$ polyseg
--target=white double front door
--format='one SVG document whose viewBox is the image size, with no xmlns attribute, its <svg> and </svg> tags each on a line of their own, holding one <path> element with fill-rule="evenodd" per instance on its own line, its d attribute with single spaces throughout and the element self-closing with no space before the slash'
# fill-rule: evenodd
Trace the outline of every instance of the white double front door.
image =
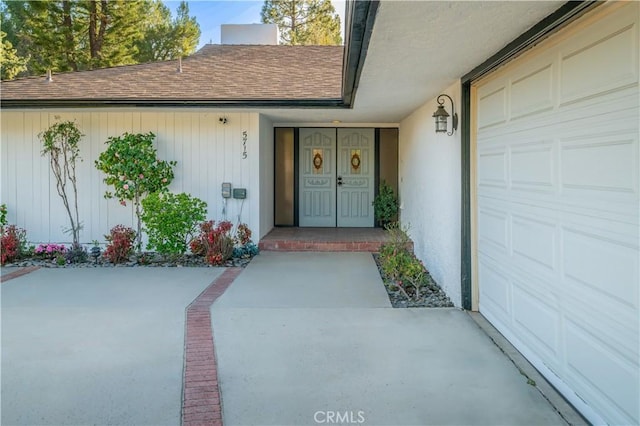
<svg viewBox="0 0 640 426">
<path fill-rule="evenodd" d="M 359 129 L 343 128 L 339 129 L 303 128 L 299 130 L 299 226 L 304 227 L 374 227 L 374 216 L 372 203 L 374 196 L 374 162 L 375 154 L 374 129 Z"/>
</svg>

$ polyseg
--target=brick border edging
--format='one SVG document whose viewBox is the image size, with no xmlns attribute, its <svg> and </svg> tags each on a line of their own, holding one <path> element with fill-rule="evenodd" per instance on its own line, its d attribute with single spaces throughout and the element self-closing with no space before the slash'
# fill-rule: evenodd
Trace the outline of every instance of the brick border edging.
<svg viewBox="0 0 640 426">
<path fill-rule="evenodd" d="M 24 267 L 20 269 L 5 275 L 0 276 L 0 282 L 3 283 L 12 279 L 25 275 L 34 271 L 40 269 L 40 266 L 31 266 L 27 267 Z"/>
<path fill-rule="evenodd" d="M 183 426 L 207 425 L 216 426 L 223 424 L 220 393 L 218 384 L 217 365 L 214 347 L 210 308 L 214 301 L 221 296 L 243 269 L 239 267 L 232 267 L 227 269 L 210 284 L 186 309 L 185 334 L 185 346 L 181 421 Z"/>
</svg>

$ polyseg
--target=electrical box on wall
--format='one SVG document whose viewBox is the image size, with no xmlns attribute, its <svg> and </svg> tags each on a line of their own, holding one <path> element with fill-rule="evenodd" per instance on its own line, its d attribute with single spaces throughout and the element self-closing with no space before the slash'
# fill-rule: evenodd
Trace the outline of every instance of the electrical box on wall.
<svg viewBox="0 0 640 426">
<path fill-rule="evenodd" d="M 221 189 L 222 197 L 225 198 L 230 198 L 231 196 L 231 183 L 227 182 L 223 182 L 222 185 L 222 191 Z"/>
<path fill-rule="evenodd" d="M 238 199 L 245 199 L 246 197 L 246 189 L 244 188 L 234 188 L 233 191 L 233 198 Z"/>
</svg>

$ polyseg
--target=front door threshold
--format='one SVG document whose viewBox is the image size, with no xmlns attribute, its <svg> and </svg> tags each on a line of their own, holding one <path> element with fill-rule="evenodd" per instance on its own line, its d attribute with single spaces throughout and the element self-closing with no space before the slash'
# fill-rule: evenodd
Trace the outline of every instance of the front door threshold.
<svg viewBox="0 0 640 426">
<path fill-rule="evenodd" d="M 310 228 L 285 227 L 275 228 L 262 239 L 259 243 L 260 250 L 269 251 L 284 251 L 294 252 L 307 251 L 330 252 L 379 252 L 380 246 L 389 240 L 387 232 L 380 228 Z"/>
</svg>

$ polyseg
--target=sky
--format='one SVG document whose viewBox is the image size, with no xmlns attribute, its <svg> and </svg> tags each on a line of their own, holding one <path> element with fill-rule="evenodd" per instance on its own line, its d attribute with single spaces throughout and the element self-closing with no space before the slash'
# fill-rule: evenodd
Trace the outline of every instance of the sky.
<svg viewBox="0 0 640 426">
<path fill-rule="evenodd" d="M 195 16 L 200 26 L 201 32 L 200 42 L 197 49 L 208 43 L 220 44 L 220 24 L 245 24 L 260 23 L 260 13 L 264 2 L 252 0 L 223 0 L 219 1 L 199 0 L 190 0 L 188 3 L 191 16 Z M 333 5 L 340 16 L 342 24 L 344 28 L 344 14 L 345 4 L 344 0 L 332 0 Z M 180 1 L 163 1 L 171 10 L 174 17 Z"/>
</svg>

